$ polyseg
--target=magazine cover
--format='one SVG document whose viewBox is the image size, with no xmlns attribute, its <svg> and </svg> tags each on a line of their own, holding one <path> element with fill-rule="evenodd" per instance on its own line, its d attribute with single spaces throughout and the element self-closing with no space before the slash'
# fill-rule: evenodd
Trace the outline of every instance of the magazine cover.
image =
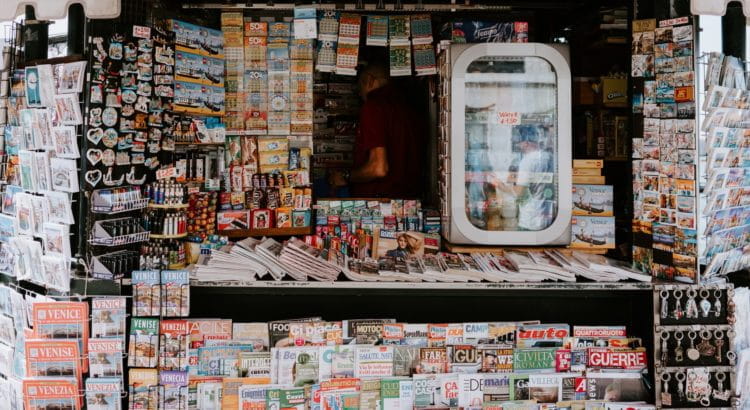
<svg viewBox="0 0 750 410">
<path fill-rule="evenodd" d="M 508 386 L 508 377 L 505 375 L 489 374 L 476 373 L 478 374 L 458 374 L 458 406 L 467 409 L 481 409 L 484 397 L 484 390 L 489 386 L 493 386 L 498 387 L 503 385 Z"/>
<path fill-rule="evenodd" d="M 405 344 L 405 339 L 404 332 L 405 324 L 401 323 L 394 323 L 392 324 L 384 324 L 383 329 L 383 344 L 392 345 L 398 345 Z"/>
<path fill-rule="evenodd" d="M 126 298 L 122 297 L 93 298 L 91 303 L 92 315 L 92 338 L 121 338 L 124 343 L 126 331 Z"/>
<path fill-rule="evenodd" d="M 187 320 L 171 319 L 161 320 L 159 327 L 160 327 L 159 335 L 160 339 L 159 346 L 159 368 L 163 370 L 186 371 L 188 364 L 187 360 L 188 342 L 188 324 Z"/>
<path fill-rule="evenodd" d="M 241 352 L 239 362 L 239 377 L 268 377 L 270 380 L 271 374 L 271 354 L 267 351 L 253 351 L 249 352 Z"/>
<path fill-rule="evenodd" d="M 427 347 L 428 341 L 428 324 L 404 324 L 403 330 L 404 336 L 404 344 L 417 347 Z"/>
<path fill-rule="evenodd" d="M 252 346 L 245 345 L 243 346 L 218 346 L 202 347 L 198 348 L 198 375 L 207 376 L 215 376 L 238 377 L 238 366 L 241 352 L 248 352 L 252 351 Z"/>
<path fill-rule="evenodd" d="M 559 401 L 572 400 L 576 400 L 575 387 L 575 382 L 576 378 L 580 378 L 580 374 L 570 373 L 562 373 L 558 374 L 529 374 L 528 385 L 530 399 L 536 400 L 539 403 L 555 403 Z"/>
<path fill-rule="evenodd" d="M 484 384 L 482 388 L 483 400 L 486 402 L 505 401 L 510 400 L 510 389 L 511 385 L 510 378 L 510 374 L 503 374 L 501 375 L 494 375 L 497 377 L 486 379 L 484 380 Z"/>
<path fill-rule="evenodd" d="M 25 341 L 26 372 L 29 377 L 65 377 L 75 379 L 78 385 L 82 384 L 81 357 L 77 341 L 73 340 L 48 340 L 30 339 Z"/>
<path fill-rule="evenodd" d="M 196 408 L 199 409 L 217 410 L 221 409 L 222 391 L 222 382 L 221 380 L 217 382 L 205 382 L 197 385 L 197 404 Z"/>
<path fill-rule="evenodd" d="M 522 325 L 518 327 L 516 338 L 516 346 L 520 348 L 547 347 L 562 347 L 564 339 L 570 336 L 570 326 L 567 324 L 540 324 L 536 325 Z"/>
<path fill-rule="evenodd" d="M 189 272 L 185 270 L 161 270 L 161 277 L 162 296 L 161 305 L 161 315 L 167 317 L 187 317 L 189 313 L 190 300 L 189 297 L 190 293 L 189 288 Z"/>
<path fill-rule="evenodd" d="M 448 363 L 447 347 L 429 347 L 429 348 L 420 348 L 420 363 L 416 373 L 447 373 Z"/>
<path fill-rule="evenodd" d="M 372 259 L 377 259 L 384 256 L 398 258 L 406 258 L 409 256 L 420 256 L 424 254 L 424 234 L 420 232 L 408 231 L 379 230 L 373 237 L 373 243 L 372 247 L 373 251 Z"/>
<path fill-rule="evenodd" d="M 481 362 L 477 346 L 473 345 L 454 345 L 449 346 L 450 362 L 449 370 L 453 373 L 476 373 L 480 371 L 481 367 Z"/>
<path fill-rule="evenodd" d="M 305 388 L 286 388 L 280 390 L 280 408 L 286 410 L 306 410 Z M 235 408 L 233 407 L 226 407 L 229 408 Z"/>
<path fill-rule="evenodd" d="M 85 384 L 86 410 L 121 410 L 122 406 L 121 404 L 122 400 L 121 396 L 122 392 L 122 378 L 88 378 Z"/>
<path fill-rule="evenodd" d="M 647 355 L 644 348 L 634 349 L 608 348 L 587 348 L 587 367 L 594 369 L 616 369 L 626 371 L 641 371 L 647 367 Z"/>
<path fill-rule="evenodd" d="M 636 373 L 608 372 L 590 372 L 585 379 L 586 389 L 586 400 L 629 401 L 647 401 L 649 396 L 648 392 L 640 374 Z"/>
<path fill-rule="evenodd" d="M 89 328 L 88 324 L 89 314 L 89 306 L 87 302 L 36 302 L 32 304 L 32 319 L 35 338 L 44 339 L 78 339 L 80 357 L 82 364 L 81 369 L 82 373 L 88 371 L 87 351 L 89 334 Z"/>
<path fill-rule="evenodd" d="M 188 397 L 188 377 L 187 372 L 181 371 L 171 371 L 159 370 L 159 385 L 162 386 L 159 399 L 160 403 L 159 408 L 165 410 L 181 410 L 187 408 Z"/>
<path fill-rule="evenodd" d="M 159 320 L 156 318 L 145 318 L 133 317 L 131 320 L 131 327 L 128 348 L 128 367 L 156 367 L 158 362 L 157 358 L 159 335 Z"/>
<path fill-rule="evenodd" d="M 268 385 L 270 384 L 263 385 L 243 384 L 238 387 L 238 397 L 239 399 L 238 410 L 266 410 L 266 401 L 267 391 L 270 389 L 279 387 L 276 385 Z"/>
<path fill-rule="evenodd" d="M 414 408 L 413 381 L 410 379 L 405 379 L 381 379 L 381 391 L 380 395 L 383 410 L 410 410 Z"/>
<path fill-rule="evenodd" d="M 355 377 L 359 378 L 378 377 L 389 377 L 393 376 L 394 360 L 393 346 L 357 346 L 355 353 Z"/>
<path fill-rule="evenodd" d="M 289 324 L 289 337 L 293 342 L 295 346 L 312 345 L 318 346 L 329 345 L 334 345 L 341 344 L 343 340 L 342 337 L 343 334 L 341 322 L 311 321 L 304 322 L 294 322 Z"/>
<path fill-rule="evenodd" d="M 132 271 L 133 300 L 133 316 L 158 316 L 160 313 L 161 299 L 160 280 L 159 271 L 147 270 L 142 271 Z"/>
<path fill-rule="evenodd" d="M 478 355 L 481 361 L 481 365 L 480 372 L 491 373 L 497 372 L 504 373 L 508 373 L 513 371 L 513 357 L 514 349 L 509 345 L 482 345 L 478 347 Z"/>
<path fill-rule="evenodd" d="M 554 371 L 555 367 L 555 356 L 556 348 L 518 348 L 514 350 L 513 364 L 514 366 L 514 372 L 524 372 L 522 373 L 545 371 Z"/>
<path fill-rule="evenodd" d="M 363 321 L 355 324 L 354 329 L 354 335 L 357 344 L 378 344 L 382 343 L 382 338 L 384 321 Z"/>
<path fill-rule="evenodd" d="M 232 321 L 229 319 L 188 319 L 188 333 L 190 336 L 190 348 L 197 348 L 203 346 L 205 340 L 225 340 L 232 339 Z"/>
<path fill-rule="evenodd" d="M 359 345 L 339 345 L 335 346 L 326 346 L 320 348 L 318 380 L 324 380 L 334 378 L 353 378 L 355 373 L 355 351 Z"/>
<path fill-rule="evenodd" d="M 334 379 L 327 381 L 320 382 L 320 388 L 321 404 L 322 410 L 359 410 L 359 402 L 360 380 L 355 378 L 343 378 L 341 379 Z"/>
<path fill-rule="evenodd" d="M 47 379 L 27 379 L 23 380 L 24 407 L 27 409 L 61 409 L 80 410 L 82 405 L 82 401 L 76 380 L 72 378 L 49 378 Z"/>
<path fill-rule="evenodd" d="M 277 348 L 277 352 L 278 356 L 277 383 L 286 386 L 301 386 L 314 383 L 318 381 L 319 365 L 319 348 L 315 346 L 302 346 L 296 347 Z"/>
<path fill-rule="evenodd" d="M 393 346 L 394 360 L 393 359 L 394 367 L 393 365 L 394 376 L 410 376 L 416 371 L 420 363 L 420 348 L 415 346 L 397 345 L 399 346 Z"/>
<path fill-rule="evenodd" d="M 269 349 L 268 342 L 269 338 L 268 327 L 268 323 L 264 322 L 260 322 L 256 323 L 233 323 L 232 335 L 233 339 L 249 341 L 253 343 L 253 352 L 268 351 Z"/>
<path fill-rule="evenodd" d="M 415 374 L 413 378 L 414 404 L 414 408 L 423 407 L 427 407 L 438 406 L 441 395 L 441 378 L 446 374 Z"/>
<path fill-rule="evenodd" d="M 509 383 L 510 400 L 530 400 L 528 385 L 529 374 L 514 374 L 510 374 Z"/>
<path fill-rule="evenodd" d="M 223 378 L 216 376 L 199 376 L 190 374 L 188 380 L 188 409 L 193 410 L 199 410 L 198 403 L 198 393 L 200 385 L 204 383 L 221 384 Z"/>
<path fill-rule="evenodd" d="M 88 343 L 88 353 L 90 370 L 88 375 L 93 378 L 106 378 L 123 377 L 123 364 L 124 346 L 122 340 L 118 339 L 107 339 L 91 338 Z"/>
</svg>

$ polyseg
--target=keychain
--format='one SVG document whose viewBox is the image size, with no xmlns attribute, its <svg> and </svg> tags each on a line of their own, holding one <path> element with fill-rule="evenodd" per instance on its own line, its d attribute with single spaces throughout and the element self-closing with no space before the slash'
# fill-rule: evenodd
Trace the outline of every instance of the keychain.
<svg viewBox="0 0 750 410">
<path fill-rule="evenodd" d="M 716 317 L 720 317 L 722 305 L 720 299 L 722 293 L 720 289 L 716 289 L 714 292 L 714 296 L 715 300 L 714 305 L 714 316 Z"/>
<path fill-rule="evenodd" d="M 680 300 L 683 294 L 681 290 L 677 290 L 674 292 L 675 302 L 675 308 L 673 312 L 673 318 L 678 320 L 682 318 L 683 314 L 682 308 L 680 302 Z"/>
<path fill-rule="evenodd" d="M 692 402 L 698 402 L 701 398 L 696 388 L 698 375 L 695 373 L 695 369 L 689 368 L 687 375 L 687 381 L 685 391 L 686 389 L 686 397 L 687 401 Z"/>
<path fill-rule="evenodd" d="M 684 359 L 684 352 L 681 343 L 684 337 L 684 335 L 681 331 L 677 331 L 675 334 L 675 338 L 677 342 L 677 344 L 675 348 L 675 361 L 678 362 L 682 362 Z"/>
<path fill-rule="evenodd" d="M 671 374 L 668 372 L 666 372 L 661 375 L 661 379 L 663 382 L 663 388 L 661 394 L 661 399 L 662 405 L 668 406 L 672 406 L 672 397 L 669 391 L 669 382 L 671 379 Z"/>
<path fill-rule="evenodd" d="M 721 363 L 722 355 L 722 347 L 724 343 L 723 336 L 724 338 L 724 332 L 718 329 L 714 331 L 714 333 L 716 350 L 714 358 L 715 357 L 717 361 L 717 362 Z"/>
<path fill-rule="evenodd" d="M 730 351 L 727 351 L 726 355 L 729 361 L 730 366 L 735 366 L 736 364 L 736 354 L 734 351 L 728 350 Z"/>
<path fill-rule="evenodd" d="M 728 401 L 732 392 L 729 389 L 725 390 L 723 384 L 726 379 L 726 374 L 723 372 L 718 372 L 716 375 L 717 385 L 717 389 L 714 390 L 713 395 L 714 399 L 724 401 Z"/>
<path fill-rule="evenodd" d="M 711 310 L 711 304 L 708 298 L 710 293 L 708 289 L 704 288 L 700 290 L 700 295 L 701 299 L 700 304 L 700 308 L 702 317 L 704 318 L 708 317 L 709 313 Z"/>
<path fill-rule="evenodd" d="M 691 288 L 686 292 L 687 300 L 685 306 L 685 318 L 691 319 L 698 318 L 699 312 L 698 314 L 698 309 L 697 304 L 695 299 L 698 294 L 696 290 Z"/>
<path fill-rule="evenodd" d="M 698 344 L 697 348 L 701 356 L 714 356 L 716 352 L 716 348 L 710 343 L 710 339 L 712 335 L 710 330 L 705 329 L 700 331 L 701 342 Z"/>
<path fill-rule="evenodd" d="M 662 319 L 666 319 L 668 316 L 668 301 L 669 293 L 667 290 L 663 290 L 660 292 L 661 302 L 661 307 L 660 314 Z"/>
<path fill-rule="evenodd" d="M 690 345 L 688 349 L 687 350 L 687 354 L 688 358 L 692 361 L 696 361 L 700 356 L 700 352 L 695 348 L 695 346 L 694 342 L 697 337 L 697 333 L 696 332 L 692 330 L 688 332 L 688 337 L 690 341 Z"/>
<path fill-rule="evenodd" d="M 710 383 L 711 373 L 707 371 L 706 376 L 705 384 L 703 390 L 703 394 L 700 400 L 700 404 L 705 407 L 709 407 L 711 403 L 710 397 L 713 389 Z"/>
<path fill-rule="evenodd" d="M 677 385 L 678 395 L 680 402 L 685 401 L 686 397 L 685 392 L 685 385 L 684 383 L 686 379 L 686 376 L 684 372 L 680 372 L 675 374 L 675 377 L 677 381 Z"/>
<path fill-rule="evenodd" d="M 661 354 L 661 363 L 663 366 L 667 366 L 668 354 L 668 350 L 667 341 L 669 338 L 669 333 L 670 332 L 662 331 L 660 335 L 661 341 L 662 339 Z"/>
</svg>

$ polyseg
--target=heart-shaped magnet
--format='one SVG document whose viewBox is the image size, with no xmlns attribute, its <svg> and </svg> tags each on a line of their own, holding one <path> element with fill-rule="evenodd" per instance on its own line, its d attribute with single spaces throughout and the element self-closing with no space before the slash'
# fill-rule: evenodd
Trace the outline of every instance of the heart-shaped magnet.
<svg viewBox="0 0 750 410">
<path fill-rule="evenodd" d="M 99 149 L 89 149 L 86 154 L 86 156 L 88 160 L 92 165 L 95 165 L 102 160 L 102 151 Z"/>
<path fill-rule="evenodd" d="M 91 143 L 95 145 L 99 143 L 101 140 L 104 134 L 102 129 L 100 128 L 93 128 L 88 130 L 87 134 L 87 138 Z"/>
<path fill-rule="evenodd" d="M 88 183 L 93 187 L 94 187 L 98 184 L 102 177 L 102 173 L 100 170 L 96 169 L 97 170 L 93 170 L 87 171 L 84 177 L 87 182 Z"/>
</svg>

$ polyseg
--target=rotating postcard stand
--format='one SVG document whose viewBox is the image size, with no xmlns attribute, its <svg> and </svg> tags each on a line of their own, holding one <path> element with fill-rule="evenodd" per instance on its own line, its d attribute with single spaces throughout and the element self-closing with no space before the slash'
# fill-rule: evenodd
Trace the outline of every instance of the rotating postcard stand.
<svg viewBox="0 0 750 410">
<path fill-rule="evenodd" d="M 452 244 L 512 245 L 516 246 L 569 244 L 572 209 L 571 112 L 571 78 L 566 50 L 543 44 L 493 44 L 445 45 L 440 67 L 441 79 L 441 200 L 442 214 L 451 222 L 443 224 L 443 236 Z"/>
</svg>

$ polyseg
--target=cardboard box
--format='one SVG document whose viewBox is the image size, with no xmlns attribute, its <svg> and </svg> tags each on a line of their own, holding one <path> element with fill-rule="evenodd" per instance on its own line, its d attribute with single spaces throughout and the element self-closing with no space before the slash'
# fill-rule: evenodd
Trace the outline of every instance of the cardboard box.
<svg viewBox="0 0 750 410">
<path fill-rule="evenodd" d="M 606 216 L 614 216 L 613 201 L 613 187 L 610 185 L 597 185 L 575 184 L 573 187 L 573 215 Z"/>
<path fill-rule="evenodd" d="M 573 184 L 586 184 L 601 185 L 605 184 L 605 176 L 577 176 L 573 175 L 572 180 Z"/>
<path fill-rule="evenodd" d="M 226 211 L 218 212 L 217 219 L 217 228 L 221 231 L 227 230 L 246 229 L 250 229 L 250 211 L 244 210 L 239 211 Z"/>
<path fill-rule="evenodd" d="M 573 168 L 573 176 L 601 176 L 601 169 L 599 168 Z"/>
<path fill-rule="evenodd" d="M 573 168 L 603 168 L 603 164 L 604 160 L 600 159 L 573 159 Z"/>
<path fill-rule="evenodd" d="M 611 249 L 615 248 L 615 217 L 586 216 L 572 216 L 572 234 L 570 248 L 592 249 Z"/>
</svg>

